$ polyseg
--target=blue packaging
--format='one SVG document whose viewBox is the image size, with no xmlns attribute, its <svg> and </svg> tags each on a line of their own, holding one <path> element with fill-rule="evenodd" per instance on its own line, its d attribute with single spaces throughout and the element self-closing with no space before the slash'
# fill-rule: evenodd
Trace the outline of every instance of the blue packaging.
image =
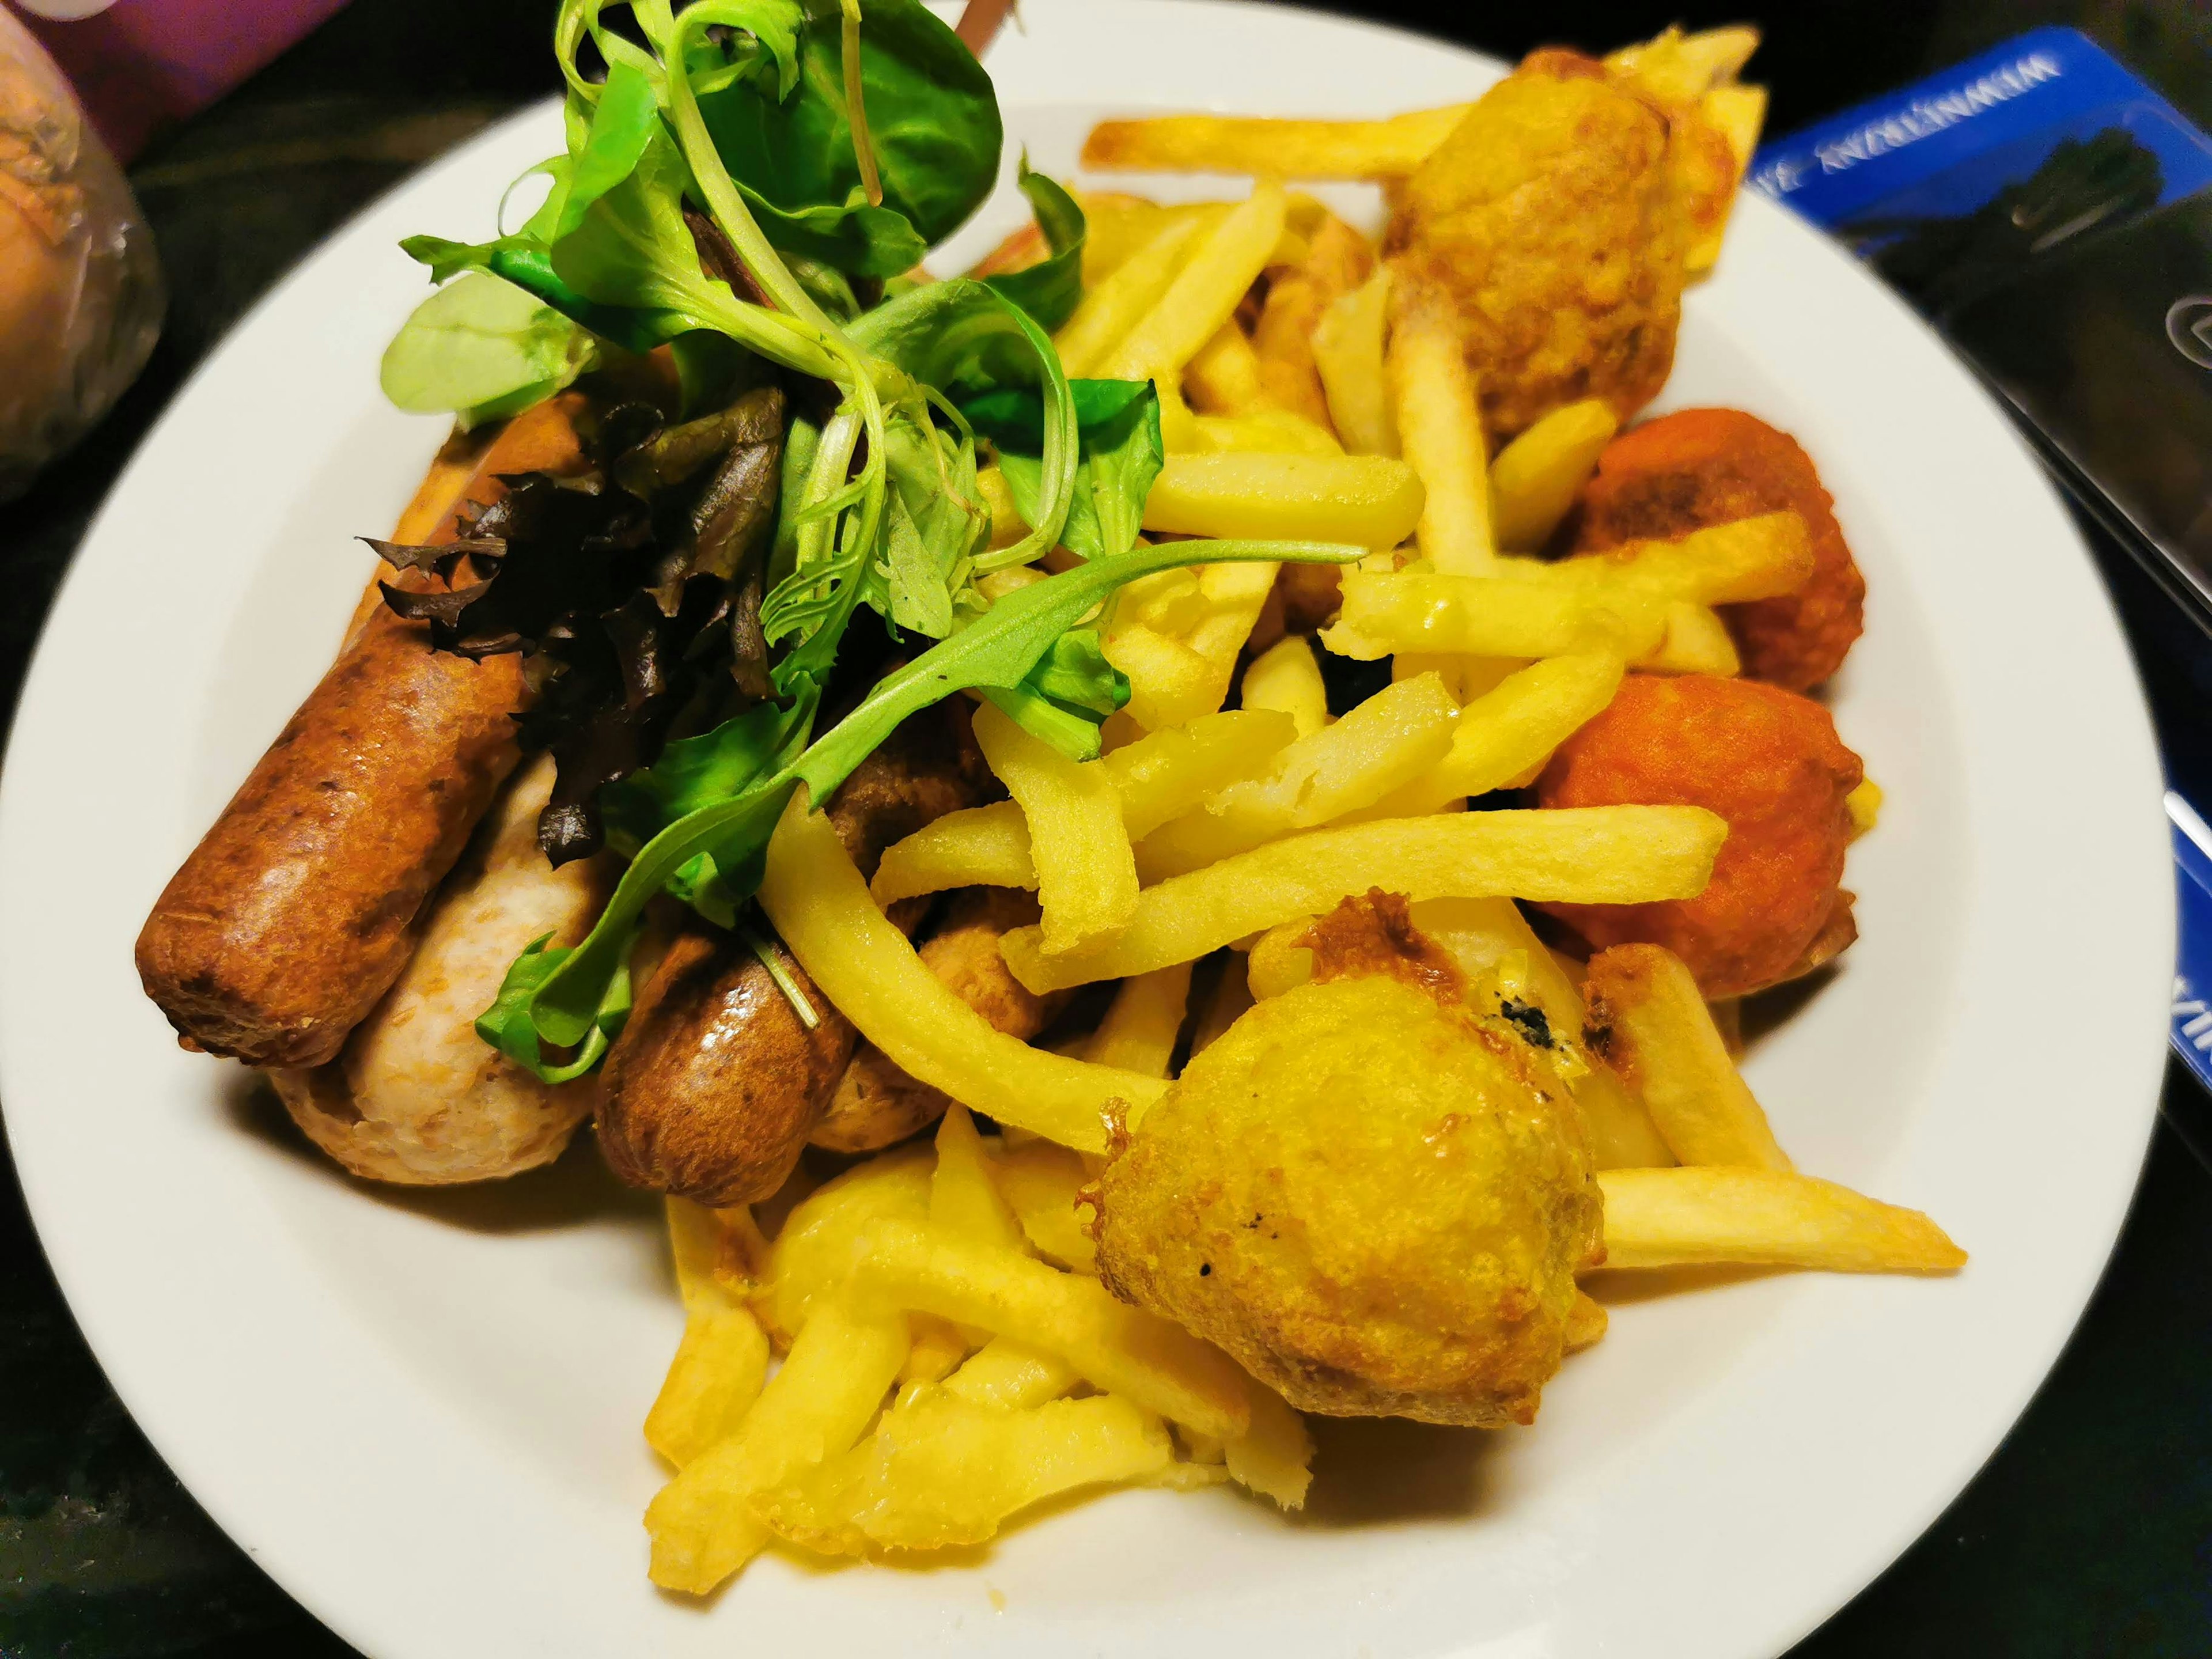
<svg viewBox="0 0 2212 1659">
<path fill-rule="evenodd" d="M 2137 567 L 2106 565 L 2135 641 L 2159 693 L 2180 906 L 2172 1033 L 2174 1049 L 2212 1090 L 2212 753 L 2205 693 L 2212 685 L 2212 139 L 2082 33 L 2057 27 L 2035 30 L 1916 84 L 1768 143 L 1754 157 L 1749 183 L 1837 236 L 1917 306 L 1991 387 L 2084 512 Z M 2146 601 L 2137 569 L 2157 584 Z"/>
</svg>

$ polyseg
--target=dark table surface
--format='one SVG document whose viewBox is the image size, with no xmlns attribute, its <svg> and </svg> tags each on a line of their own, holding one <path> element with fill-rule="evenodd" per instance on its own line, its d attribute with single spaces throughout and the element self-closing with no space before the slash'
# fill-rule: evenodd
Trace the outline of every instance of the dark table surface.
<svg viewBox="0 0 2212 1659">
<path fill-rule="evenodd" d="M 2073 1342 L 2027 1414 L 1982 1474 L 1910 1552 L 1795 1652 L 1797 1659 L 1918 1659 L 1918 1656 L 2212 1655 L 2212 1182 L 2185 1137 L 2210 1118 L 2191 1077 L 2175 1065 L 2141 1193 L 2111 1267 Z M 490 119 L 552 89 L 548 0 L 356 0 L 352 7 L 225 100 L 155 144 L 132 173 L 161 244 L 174 298 L 166 335 L 144 378 L 100 432 L 0 518 L 0 558 L 9 599 L 0 610 L 0 708 L 9 709 L 52 591 L 108 483 L 185 375 L 272 280 L 358 208 Z M 284 1595 L 210 1523 L 135 1429 L 82 1341 L 40 1254 L 9 1170 L 0 1172 L 0 1654 L 15 1659 L 337 1658 L 351 1651 Z M 1400 3 L 1336 8 L 1425 27 L 1508 57 L 1547 40 L 1604 48 L 1680 20 L 1694 27 L 1761 13 L 1768 40 L 1755 69 L 1775 91 L 1771 131 L 1780 132 L 2042 22 L 2070 22 L 2089 32 L 2212 127 L 2212 32 L 2200 0 L 1942 0 L 1937 4 L 1798 0 L 1787 4 L 1566 3 L 1541 9 Z M 2142 630 L 2138 654 L 2171 740 L 2202 742 L 2209 687 Z M 2112 573 L 2127 611 L 2155 621 L 2155 605 L 2124 568 Z"/>
</svg>

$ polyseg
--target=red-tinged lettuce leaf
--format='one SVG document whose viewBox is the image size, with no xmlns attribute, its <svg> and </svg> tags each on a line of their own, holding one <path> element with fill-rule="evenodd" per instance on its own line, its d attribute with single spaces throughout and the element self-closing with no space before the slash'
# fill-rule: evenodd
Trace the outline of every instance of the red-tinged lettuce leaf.
<svg viewBox="0 0 2212 1659">
<path fill-rule="evenodd" d="M 538 472 L 508 478 L 507 495 L 477 517 L 460 540 L 436 547 L 371 543 L 398 569 L 438 577 L 438 586 L 384 584 L 386 603 L 396 614 L 426 623 L 434 647 L 472 659 L 520 652 L 538 699 L 520 720 L 525 742 L 551 750 L 558 767 L 554 792 L 540 818 L 539 844 L 556 865 L 593 853 L 605 843 L 599 800 L 605 787 L 651 764 L 672 733 L 717 725 L 732 708 L 765 695 L 769 670 L 757 619 L 763 564 L 775 518 L 785 412 L 781 391 L 763 386 L 714 416 L 672 427 L 649 405 L 619 404 L 601 416 L 593 445 L 596 470 L 581 479 L 559 480 Z"/>
</svg>

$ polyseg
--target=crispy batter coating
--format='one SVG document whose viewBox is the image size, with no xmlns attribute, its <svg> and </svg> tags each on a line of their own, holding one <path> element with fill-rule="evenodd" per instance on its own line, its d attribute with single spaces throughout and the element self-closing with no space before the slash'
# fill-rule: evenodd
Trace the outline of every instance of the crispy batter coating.
<svg viewBox="0 0 2212 1659">
<path fill-rule="evenodd" d="M 1486 425 L 1493 441 L 1503 441 L 1553 410 L 1587 397 L 1604 397 L 1625 421 L 1657 393 L 1670 372 L 1680 310 L 1687 222 L 1676 200 L 1670 124 L 1664 113 L 1608 74 L 1599 62 L 1568 51 L 1536 52 L 1488 93 L 1404 185 L 1385 242 L 1402 277 L 1444 289 L 1456 301 L 1470 364 L 1479 374 Z"/>
<path fill-rule="evenodd" d="M 1670 414 L 1632 428 L 1607 446 L 1584 495 L 1576 539 L 1577 551 L 1601 550 L 1637 538 L 1672 539 L 1701 528 L 1774 511 L 1794 509 L 1806 520 L 1815 558 L 1812 579 L 1795 593 L 1721 608 L 1749 677 L 1796 690 L 1808 690 L 1832 676 L 1862 630 L 1865 584 L 1833 514 L 1832 501 L 1810 459 L 1795 440 L 1747 412 L 1723 409 L 1696 409 Z"/>
<path fill-rule="evenodd" d="M 1844 799 L 1863 777 L 1860 758 L 1839 741 L 1827 710 L 1803 696 L 1758 683 L 1708 676 L 1630 675 L 1610 706 L 1562 745 L 1538 781 L 1539 804 L 1547 808 L 1620 804 L 1696 804 L 1723 815 L 1730 825 L 1708 887 L 1696 898 L 1632 905 L 1547 905 L 1597 949 L 1635 941 L 1662 945 L 1683 957 L 1708 999 L 1745 994 L 1780 982 L 1836 954 L 1852 937 L 1848 903 L 1838 892 L 1851 826 Z"/>
<path fill-rule="evenodd" d="M 1410 927 L 1403 899 L 1377 893 L 1346 903 L 1314 931 L 1316 980 L 1257 1005 L 1196 1057 L 1116 1153 L 1102 1176 L 1098 1267 L 1109 1288 L 1213 1341 L 1300 1409 L 1338 1415 L 1401 1415 L 1438 1423 L 1492 1426 L 1534 1421 L 1542 1386 L 1559 1368 L 1576 1304 L 1575 1272 L 1601 1257 L 1601 1204 L 1579 1114 L 1543 1053 L 1516 1026 L 1479 1008 L 1455 963 Z"/>
</svg>

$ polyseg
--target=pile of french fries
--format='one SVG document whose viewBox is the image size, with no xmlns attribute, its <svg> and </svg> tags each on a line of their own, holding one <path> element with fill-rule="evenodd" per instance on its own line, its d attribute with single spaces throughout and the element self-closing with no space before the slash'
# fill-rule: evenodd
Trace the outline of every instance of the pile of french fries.
<svg viewBox="0 0 2212 1659">
<path fill-rule="evenodd" d="M 1308 978 L 1311 919 L 1372 888 L 1407 896 L 1415 923 L 1468 968 L 1544 1012 L 1598 1153 L 1609 1268 L 1735 1262 L 1860 1272 L 1944 1272 L 1965 1258 L 1930 1220 L 1796 1172 L 1730 1055 L 1731 1009 L 1710 1009 L 1680 962 L 1656 946 L 1620 946 L 1583 965 L 1547 951 L 1515 900 L 1631 903 L 1692 896 L 1703 888 L 1727 826 L 1696 807 L 1466 811 L 1468 799 L 1530 781 L 1560 743 L 1607 705 L 1626 671 L 1737 672 L 1716 605 L 1791 592 L 1812 568 L 1804 524 L 1779 514 L 1558 565 L 1530 558 L 1566 514 L 1616 422 L 1602 403 L 1562 408 L 1491 456 L 1472 375 L 1447 319 L 1391 284 L 1366 237 L 1268 176 L 1243 201 L 1169 207 L 1118 194 L 1087 197 L 1086 296 L 1058 340 L 1070 374 L 1152 379 L 1162 392 L 1168 458 L 1144 516 L 1151 532 L 1347 541 L 1374 551 L 1318 600 L 1269 565 L 1219 565 L 1154 576 L 1125 589 L 1102 623 L 1104 648 L 1133 690 L 1097 761 L 1073 763 L 985 705 L 974 719 L 978 743 L 1011 799 L 943 817 L 886 852 L 871 887 L 802 793 L 771 842 L 760 900 L 786 943 L 833 1002 L 898 1065 L 955 1099 L 933 1139 L 877 1154 L 811 1191 L 806 1175 L 757 1213 L 668 1206 L 687 1328 L 646 1433 L 677 1473 L 647 1514 L 657 1583 L 704 1594 L 774 1541 L 833 1557 L 976 1545 L 1025 1508 L 1083 1487 L 1237 1484 L 1288 1508 L 1304 1500 L 1311 1448 L 1298 1415 L 1205 1342 L 1109 1295 L 1096 1278 L 1086 1195 L 1113 1133 L 1139 1130 L 1180 1057 L 1204 1048 L 1245 1009 Z M 1448 109 L 1366 124 L 1182 119 L 1102 125 L 1085 155 L 1093 165 L 1386 179 L 1405 174 L 1457 119 Z M 1012 972 L 1034 992 L 1118 981 L 1096 1030 L 1035 1045 L 999 1033 L 930 974 L 884 906 L 973 884 L 1034 890 L 1042 919 L 1003 942 Z M 1758 131 L 1758 90 L 1734 85 L 1746 32 L 1716 30 L 1616 55 L 1680 104 L 1705 103 L 1744 156 Z M 1318 643 L 1345 658 L 1394 659 L 1394 682 L 1334 717 L 1309 629 L 1333 612 Z M 1004 541 L 1021 535 L 1009 491 L 987 472 Z M 1602 1310 L 1589 1303 L 1574 1346 L 1602 1334 Z M 1853 801 L 1869 827 L 1878 794 Z"/>
</svg>

